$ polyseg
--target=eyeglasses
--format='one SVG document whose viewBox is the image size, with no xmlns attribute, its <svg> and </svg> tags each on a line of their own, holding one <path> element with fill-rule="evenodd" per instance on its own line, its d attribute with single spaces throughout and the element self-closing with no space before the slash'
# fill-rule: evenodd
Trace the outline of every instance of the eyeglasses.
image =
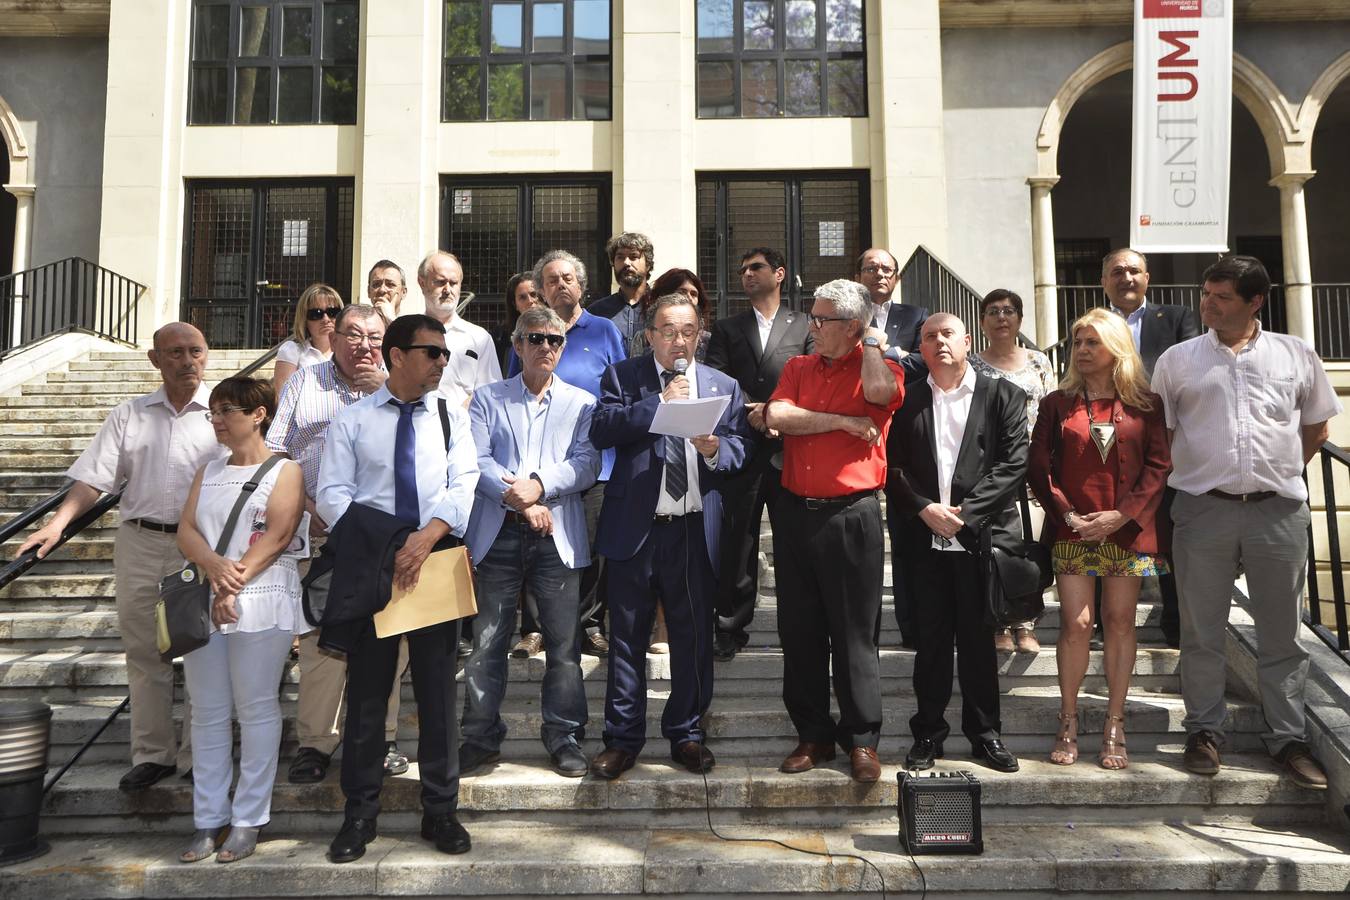
<svg viewBox="0 0 1350 900">
<path fill-rule="evenodd" d="M 556 349 L 561 347 L 564 343 L 565 339 L 563 335 L 546 333 L 528 333 L 524 336 L 530 345 L 540 346 L 546 342 L 551 348 Z"/>
<path fill-rule="evenodd" d="M 373 349 L 382 347 L 383 341 L 383 335 L 370 335 L 354 332 L 340 332 L 335 332 L 343 337 L 347 343 L 353 346 L 358 346 L 365 342 Z"/>
<path fill-rule="evenodd" d="M 205 415 L 208 423 L 223 418 L 231 412 L 248 412 L 245 409 L 237 406 L 223 406 L 216 409 L 208 410 Z"/>
<path fill-rule="evenodd" d="M 406 352 L 413 350 L 421 350 L 425 352 L 429 360 L 435 361 L 443 357 L 448 361 L 450 357 L 451 353 L 448 349 L 435 345 L 409 345 L 399 348 Z"/>
<path fill-rule="evenodd" d="M 1000 306 L 991 306 L 984 311 L 986 316 L 1002 318 L 1010 318 L 1018 316 L 1019 314 L 1015 307 L 1009 306 L 1004 307 Z"/>
<path fill-rule="evenodd" d="M 319 321 L 326 317 L 335 321 L 341 311 L 342 307 L 335 306 L 324 308 L 313 308 L 307 311 L 306 317 L 310 321 Z"/>
<path fill-rule="evenodd" d="M 681 330 L 670 328 L 656 330 L 656 332 L 665 342 L 673 342 L 682 337 L 687 342 L 691 342 L 697 339 L 699 335 L 699 329 L 691 327 Z"/>
<path fill-rule="evenodd" d="M 869 265 L 862 268 L 861 271 L 863 274 L 874 275 L 879 275 L 885 277 L 889 277 L 895 274 L 896 269 L 886 266 Z"/>
<path fill-rule="evenodd" d="M 738 271 L 739 275 L 743 275 L 750 271 L 757 271 L 770 268 L 768 264 L 764 262 L 755 262 L 742 266 Z"/>
<path fill-rule="evenodd" d="M 851 317 L 833 316 L 824 316 L 808 315 L 811 324 L 818 329 L 823 328 L 826 323 L 840 321 L 850 321 Z"/>
</svg>

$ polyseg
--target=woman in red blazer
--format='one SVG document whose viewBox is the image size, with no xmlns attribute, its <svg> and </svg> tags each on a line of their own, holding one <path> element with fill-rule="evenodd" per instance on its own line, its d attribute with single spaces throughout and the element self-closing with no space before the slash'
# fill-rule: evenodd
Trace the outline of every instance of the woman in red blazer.
<svg viewBox="0 0 1350 900">
<path fill-rule="evenodd" d="M 1136 653 L 1135 614 L 1142 577 L 1169 571 L 1157 535 L 1156 518 L 1171 461 L 1161 399 L 1148 391 L 1148 381 L 1124 318 L 1098 307 L 1074 322 L 1069 367 L 1060 389 L 1043 397 L 1032 437 L 1028 474 L 1029 487 L 1046 511 L 1046 526 L 1053 538 L 1052 556 L 1061 608 L 1061 630 L 1056 652 L 1061 696 L 1060 725 L 1050 760 L 1066 766 L 1077 760 L 1077 695 L 1087 669 L 1096 578 L 1103 580 L 1104 662 L 1110 697 L 1098 764 L 1106 769 L 1124 769 L 1128 764 L 1124 731 L 1124 706 Z"/>
</svg>

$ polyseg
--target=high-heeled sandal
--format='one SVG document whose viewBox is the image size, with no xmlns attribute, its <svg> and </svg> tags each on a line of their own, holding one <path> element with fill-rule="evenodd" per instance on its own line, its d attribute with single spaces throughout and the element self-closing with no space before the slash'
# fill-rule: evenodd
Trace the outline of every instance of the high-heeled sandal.
<svg viewBox="0 0 1350 900">
<path fill-rule="evenodd" d="M 193 863 L 208 858 L 217 852 L 218 839 L 224 826 L 220 828 L 202 829 L 196 830 L 189 844 L 179 855 L 180 862 L 187 863 Z"/>
<path fill-rule="evenodd" d="M 1060 725 L 1053 748 L 1050 754 L 1050 761 L 1054 764 L 1067 766 L 1075 763 L 1078 756 L 1078 750 L 1076 737 L 1078 721 L 1076 708 L 1073 712 L 1067 714 L 1063 713 L 1058 714 Z"/>
<path fill-rule="evenodd" d="M 226 840 L 220 845 L 216 855 L 216 862 L 221 863 L 229 863 L 241 860 L 253 854 L 259 837 L 261 827 L 233 826 Z"/>
<path fill-rule="evenodd" d="M 1105 724 L 1101 748 L 1099 755 L 1099 764 L 1102 768 L 1110 770 L 1122 770 L 1128 767 L 1128 758 L 1124 730 L 1124 716 L 1107 715 Z"/>
</svg>

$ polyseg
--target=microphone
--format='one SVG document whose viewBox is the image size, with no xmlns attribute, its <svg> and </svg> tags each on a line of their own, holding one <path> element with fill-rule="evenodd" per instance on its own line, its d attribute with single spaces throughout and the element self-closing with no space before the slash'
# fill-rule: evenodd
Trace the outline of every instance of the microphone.
<svg viewBox="0 0 1350 900">
<path fill-rule="evenodd" d="M 677 376 L 683 376 L 686 374 L 688 367 L 688 360 L 682 357 L 675 360 L 674 363 L 673 368 Z"/>
</svg>

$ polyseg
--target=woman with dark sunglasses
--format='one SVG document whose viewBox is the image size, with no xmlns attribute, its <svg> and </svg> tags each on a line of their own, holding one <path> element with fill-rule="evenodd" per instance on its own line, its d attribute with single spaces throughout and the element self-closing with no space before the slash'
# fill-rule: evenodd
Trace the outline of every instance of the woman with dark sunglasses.
<svg viewBox="0 0 1350 900">
<path fill-rule="evenodd" d="M 331 340 L 337 316 L 345 304 L 335 289 L 325 284 L 316 283 L 309 286 L 298 299 L 291 337 L 278 348 L 272 383 L 275 393 L 279 397 L 286 382 L 292 374 L 300 368 L 327 361 L 331 356 Z"/>
</svg>

